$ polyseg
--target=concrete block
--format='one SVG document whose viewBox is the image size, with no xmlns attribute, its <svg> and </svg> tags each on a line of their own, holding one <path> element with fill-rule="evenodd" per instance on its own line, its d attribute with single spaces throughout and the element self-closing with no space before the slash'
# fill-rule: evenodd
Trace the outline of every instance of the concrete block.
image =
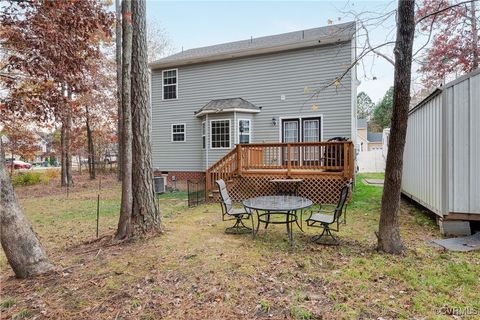
<svg viewBox="0 0 480 320">
<path fill-rule="evenodd" d="M 451 220 L 440 220 L 439 222 L 439 226 L 442 234 L 448 236 L 462 236 L 471 235 L 471 230 L 469 221 Z"/>
</svg>

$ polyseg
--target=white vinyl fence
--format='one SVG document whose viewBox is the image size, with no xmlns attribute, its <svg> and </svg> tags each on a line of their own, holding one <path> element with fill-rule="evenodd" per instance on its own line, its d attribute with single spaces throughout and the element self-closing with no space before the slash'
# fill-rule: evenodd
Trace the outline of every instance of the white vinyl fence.
<svg viewBox="0 0 480 320">
<path fill-rule="evenodd" d="M 373 150 L 367 151 L 359 152 L 357 160 L 359 161 L 357 163 L 359 168 L 359 172 L 385 172 L 385 160 L 382 150 Z"/>
</svg>

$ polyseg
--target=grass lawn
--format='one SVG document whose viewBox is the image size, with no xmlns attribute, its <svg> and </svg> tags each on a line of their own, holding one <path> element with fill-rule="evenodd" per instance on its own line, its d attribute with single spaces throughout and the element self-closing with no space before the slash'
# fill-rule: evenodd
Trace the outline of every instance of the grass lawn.
<svg viewBox="0 0 480 320">
<path fill-rule="evenodd" d="M 293 247 L 288 244 L 284 225 L 270 226 L 265 232 L 262 228 L 255 240 L 249 235 L 226 235 L 223 231 L 231 222 L 222 222 L 219 204 L 210 204 L 188 209 L 185 193 L 166 194 L 160 200 L 165 231 L 161 236 L 112 246 L 107 239 L 91 242 L 95 237 L 96 189 L 92 188 L 77 189 L 66 198 L 65 194 L 41 195 L 34 197 L 21 196 L 21 203 L 53 262 L 59 267 L 56 273 L 30 280 L 15 280 L 2 252 L 0 258 L 1 318 L 102 319 L 310 319 L 450 319 L 450 315 L 436 311 L 442 308 L 467 308 L 471 311 L 480 311 L 480 252 L 456 253 L 439 251 L 426 245 L 424 241 L 440 236 L 432 219 L 407 203 L 402 204 L 401 217 L 402 235 L 408 249 L 404 255 L 394 256 L 377 253 L 375 249 L 382 187 L 364 185 L 359 178 L 353 199 L 349 205 L 346 225 L 342 225 L 339 234 L 341 246 L 331 247 L 310 243 L 309 239 L 318 229 L 306 229 L 305 235 L 295 228 Z M 101 190 L 100 235 L 112 235 L 118 221 L 120 185 L 112 182 Z"/>
</svg>

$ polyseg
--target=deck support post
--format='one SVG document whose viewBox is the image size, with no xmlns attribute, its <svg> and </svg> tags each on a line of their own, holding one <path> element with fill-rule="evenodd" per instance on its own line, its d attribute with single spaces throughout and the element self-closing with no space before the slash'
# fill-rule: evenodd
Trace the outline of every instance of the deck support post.
<svg viewBox="0 0 480 320">
<path fill-rule="evenodd" d="M 291 175 L 291 145 L 289 144 L 287 144 L 287 176 L 290 177 Z"/>
<path fill-rule="evenodd" d="M 236 153 L 237 159 L 237 174 L 240 176 L 242 172 L 242 148 L 241 144 L 237 144 L 236 149 L 237 149 Z"/>
</svg>

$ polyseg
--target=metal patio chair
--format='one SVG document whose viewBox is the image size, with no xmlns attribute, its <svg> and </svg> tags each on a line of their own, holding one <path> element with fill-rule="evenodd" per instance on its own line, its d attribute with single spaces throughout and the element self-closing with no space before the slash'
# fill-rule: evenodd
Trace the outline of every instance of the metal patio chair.
<svg viewBox="0 0 480 320">
<path fill-rule="evenodd" d="M 222 210 L 222 221 L 235 220 L 235 224 L 231 227 L 225 229 L 225 233 L 231 234 L 235 234 L 252 233 L 253 235 L 254 230 L 253 219 L 251 216 L 252 212 L 246 208 L 233 208 L 233 202 L 228 193 L 224 180 L 217 180 L 216 183 L 219 189 L 221 200 L 220 202 Z M 247 220 L 251 218 L 252 227 L 246 227 L 242 220 Z"/>
<path fill-rule="evenodd" d="M 311 212 L 310 217 L 306 220 L 307 226 L 312 227 L 318 227 L 323 228 L 322 233 L 313 237 L 312 236 L 312 241 L 322 244 L 331 244 L 338 245 L 339 243 L 338 239 L 332 234 L 332 231 L 338 232 L 340 223 L 345 223 L 345 219 L 347 207 L 346 203 L 351 186 L 351 181 L 342 188 L 340 192 L 340 196 L 338 202 L 336 206 L 333 210 L 323 210 L 321 206 L 319 210 Z M 324 236 L 329 236 L 333 239 L 333 243 L 322 242 L 318 241 Z M 336 224 L 335 228 L 331 227 Z"/>
</svg>

